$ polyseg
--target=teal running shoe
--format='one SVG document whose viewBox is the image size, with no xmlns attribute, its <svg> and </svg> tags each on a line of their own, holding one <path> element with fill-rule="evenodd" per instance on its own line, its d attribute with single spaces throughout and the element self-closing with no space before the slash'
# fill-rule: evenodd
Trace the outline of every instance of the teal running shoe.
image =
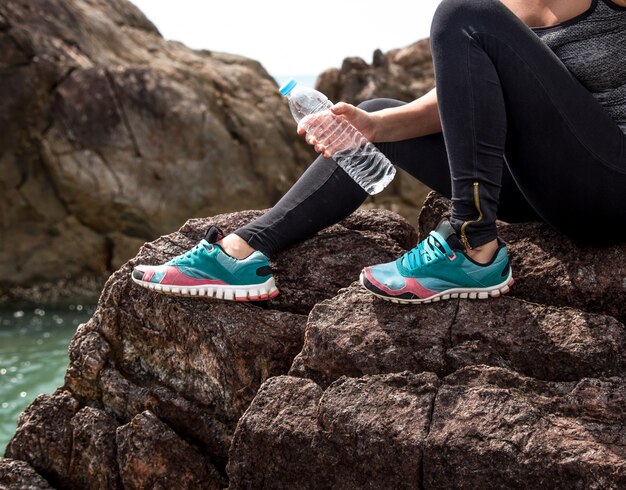
<svg viewBox="0 0 626 490">
<path fill-rule="evenodd" d="M 222 233 L 217 227 L 211 226 L 204 238 L 190 250 L 162 265 L 155 266 L 139 265 L 134 268 L 132 274 L 133 281 L 143 287 L 162 293 L 174 295 L 211 297 L 228 300 L 245 301 L 269 300 L 279 294 L 271 270 L 268 258 L 261 251 L 256 251 L 243 260 L 236 259 L 227 254 L 216 242 L 222 238 Z"/>
<path fill-rule="evenodd" d="M 448 220 L 443 220 L 433 232 L 413 249 L 395 261 L 364 268 L 360 276 L 360 281 L 364 288 L 379 298 L 397 303 L 425 303 L 454 298 L 485 299 L 507 293 L 514 282 L 505 243 L 498 238 L 499 246 L 492 260 L 486 264 L 479 264 L 468 257 L 462 244 Z"/>
</svg>

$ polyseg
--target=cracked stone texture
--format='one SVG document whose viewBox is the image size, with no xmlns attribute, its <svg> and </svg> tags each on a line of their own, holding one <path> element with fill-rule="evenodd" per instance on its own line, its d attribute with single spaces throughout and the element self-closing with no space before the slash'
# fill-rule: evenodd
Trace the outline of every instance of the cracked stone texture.
<svg viewBox="0 0 626 490">
<path fill-rule="evenodd" d="M 407 372 L 358 378 L 342 377 L 324 391 L 311 380 L 283 376 L 270 379 L 260 389 L 254 401 L 240 421 L 231 446 L 229 468 L 230 488 L 312 488 L 416 488 L 420 479 L 423 444 L 428 432 L 433 402 L 439 381 L 432 373 L 414 374 Z"/>
<path fill-rule="evenodd" d="M 125 0 L 9 0 L 0 3 L 0 174 L 0 288 L 7 288 L 110 273 L 135 254 L 143 242 L 177 229 L 190 217 L 243 209 L 268 207 L 290 187 L 314 153 L 295 132 L 295 123 L 274 81 L 258 62 L 239 56 L 211 51 L 194 51 L 176 42 L 167 41 L 133 4 Z"/>
<path fill-rule="evenodd" d="M 23 461 L 18 461 L 5 458 L 0 458 L 0 489 L 5 490 L 11 490 L 15 489 L 26 490 L 50 490 L 52 488 L 45 479 L 38 475 L 32 467 Z"/>
<path fill-rule="evenodd" d="M 570 306 L 586 311 L 608 314 L 626 323 L 626 243 L 611 246 L 597 247 L 577 244 L 543 223 L 528 223 L 510 224 L 498 222 L 498 231 L 501 238 L 506 241 L 509 248 L 513 273 L 516 282 L 510 294 L 518 298 L 539 303 L 560 306 Z M 426 236 L 442 218 L 450 216 L 451 202 L 433 191 L 428 197 L 420 214 L 418 227 L 422 237 Z"/>
<path fill-rule="evenodd" d="M 21 415 L 17 431 L 7 449 L 7 457 L 26 461 L 57 488 L 169 488 L 167 482 L 184 480 L 184 488 L 197 486 L 200 475 L 207 487 L 222 488 L 227 483 L 225 469 L 234 428 L 265 379 L 287 373 L 295 355 L 302 349 L 306 316 L 315 303 L 331 297 L 354 280 L 365 265 L 392 260 L 416 243 L 416 232 L 403 218 L 385 210 L 358 211 L 344 221 L 285 251 L 272 265 L 281 296 L 267 303 L 247 304 L 196 298 L 178 298 L 159 295 L 133 284 L 130 273 L 135 263 L 162 263 L 198 242 L 211 222 L 228 232 L 261 213 L 257 210 L 189 220 L 179 231 L 145 244 L 137 256 L 109 278 L 92 319 L 78 328 L 69 348 L 70 359 L 64 387 L 54 395 L 41 396 Z M 145 468 L 148 461 L 159 463 Z"/>
<path fill-rule="evenodd" d="M 117 429 L 116 438 L 118 449 L 117 458 L 124 490 L 183 488 L 188 489 L 222 489 L 228 483 L 216 470 L 205 456 L 181 439 L 169 427 L 148 411 L 137 415 L 127 424 Z"/>
<path fill-rule="evenodd" d="M 482 364 L 507 368 L 538 379 L 554 381 L 572 381 L 587 377 L 626 376 L 626 329 L 622 323 L 610 316 L 583 312 L 572 308 L 559 308 L 532 303 L 509 296 L 493 301 L 450 300 L 445 302 L 402 308 L 393 303 L 380 301 L 355 283 L 332 299 L 321 302 L 314 307 L 308 318 L 304 345 L 291 370 L 291 374 L 311 377 L 324 385 L 344 375 L 357 377 L 369 374 L 389 373 L 407 370 L 415 372 L 430 371 L 440 376 L 446 376 L 465 366 Z"/>
<path fill-rule="evenodd" d="M 341 377 L 324 390 L 312 380 L 285 376 L 272 378 L 265 382 L 238 425 L 231 448 L 228 471 L 232 488 L 340 488 L 344 489 L 377 488 L 494 488 L 617 489 L 626 486 L 626 442 L 625 419 L 626 385 L 624 378 L 614 377 L 601 380 L 586 378 L 576 382 L 544 382 L 523 376 L 506 369 L 472 365 L 441 379 L 431 373 L 400 373 L 367 375 L 357 378 Z"/>
</svg>

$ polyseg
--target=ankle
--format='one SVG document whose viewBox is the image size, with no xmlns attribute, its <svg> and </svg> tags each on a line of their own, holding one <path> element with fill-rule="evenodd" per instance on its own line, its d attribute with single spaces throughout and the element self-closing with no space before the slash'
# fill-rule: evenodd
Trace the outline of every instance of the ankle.
<svg viewBox="0 0 626 490">
<path fill-rule="evenodd" d="M 230 234 L 215 243 L 218 245 L 229 255 L 234 258 L 240 260 L 246 258 L 255 251 L 247 242 L 237 235 L 233 234 Z"/>
<path fill-rule="evenodd" d="M 473 248 L 467 251 L 466 250 L 466 255 L 476 262 L 481 264 L 485 264 L 489 262 L 494 256 L 498 248 L 498 243 L 497 238 L 489 242 Z"/>
</svg>

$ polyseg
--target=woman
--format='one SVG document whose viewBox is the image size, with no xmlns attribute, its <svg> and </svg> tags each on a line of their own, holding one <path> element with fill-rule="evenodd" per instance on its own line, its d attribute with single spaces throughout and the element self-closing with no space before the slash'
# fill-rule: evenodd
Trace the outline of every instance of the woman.
<svg viewBox="0 0 626 490">
<path fill-rule="evenodd" d="M 431 43 L 437 88 L 409 104 L 390 99 L 372 99 L 355 107 L 341 102 L 332 108 L 335 117 L 345 118 L 363 132 L 392 162 L 453 201 L 452 217 L 416 247 L 395 261 L 366 268 L 361 275 L 362 286 L 381 298 L 397 302 L 421 303 L 456 297 L 485 298 L 507 292 L 512 280 L 506 246 L 496 235 L 496 214 L 505 221 L 543 220 L 570 237 L 593 243 L 617 242 L 626 239 L 626 0 L 444 0 L 436 11 L 431 28 Z M 321 154 L 277 205 L 258 219 L 224 238 L 214 226 L 195 248 L 160 267 L 137 266 L 132 278 L 144 287 L 176 294 L 205 295 L 238 300 L 267 299 L 278 294 L 267 258 L 349 215 L 367 198 L 366 193 L 330 158 L 329 143 L 323 135 L 305 137 Z"/>
</svg>

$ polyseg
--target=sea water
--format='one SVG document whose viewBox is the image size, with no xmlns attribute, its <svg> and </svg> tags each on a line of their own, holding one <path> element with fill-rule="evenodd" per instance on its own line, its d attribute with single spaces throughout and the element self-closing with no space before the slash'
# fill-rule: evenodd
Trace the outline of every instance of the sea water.
<svg viewBox="0 0 626 490">
<path fill-rule="evenodd" d="M 63 384 L 68 361 L 68 346 L 77 326 L 90 318 L 94 310 L 92 305 L 71 304 L 61 307 L 42 307 L 4 308 L 0 309 L 0 455 L 3 455 L 6 445 L 15 432 L 18 416 L 39 394 L 50 393 Z"/>
</svg>

